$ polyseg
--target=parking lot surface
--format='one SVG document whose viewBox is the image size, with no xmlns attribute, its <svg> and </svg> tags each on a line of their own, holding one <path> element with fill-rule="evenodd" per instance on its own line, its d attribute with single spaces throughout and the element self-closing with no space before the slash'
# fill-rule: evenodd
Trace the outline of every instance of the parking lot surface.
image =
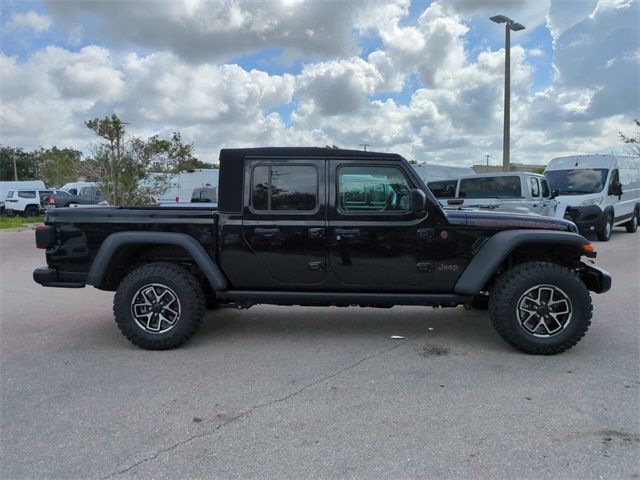
<svg viewBox="0 0 640 480">
<path fill-rule="evenodd" d="M 44 252 L 35 249 L 32 231 L 0 232 L 1 478 L 127 478 L 131 477 L 284 478 L 640 478 L 640 272 L 640 236 L 617 228 L 610 243 L 595 242 L 599 254 L 597 263 L 613 273 L 613 291 L 594 297 L 594 320 L 590 330 L 578 346 L 563 354 L 549 357 L 528 356 L 512 349 L 493 331 L 486 312 L 401 306 L 394 309 L 258 307 L 245 311 L 226 309 L 208 312 L 204 326 L 187 345 L 175 351 L 149 352 L 131 346 L 116 328 L 111 308 L 113 294 L 89 288 L 75 290 L 40 287 L 31 280 L 32 269 L 44 264 Z"/>
</svg>

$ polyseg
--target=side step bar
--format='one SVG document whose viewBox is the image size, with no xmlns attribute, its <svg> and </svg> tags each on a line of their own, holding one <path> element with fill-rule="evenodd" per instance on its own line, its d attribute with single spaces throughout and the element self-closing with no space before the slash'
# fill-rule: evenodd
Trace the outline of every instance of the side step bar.
<svg viewBox="0 0 640 480">
<path fill-rule="evenodd" d="M 216 298 L 235 303 L 313 306 L 348 306 L 352 305 L 369 306 L 415 305 L 426 306 L 455 306 L 470 303 L 472 296 L 449 294 L 404 293 L 374 293 L 328 292 L 265 291 L 241 291 L 229 290 L 216 292 Z"/>
</svg>

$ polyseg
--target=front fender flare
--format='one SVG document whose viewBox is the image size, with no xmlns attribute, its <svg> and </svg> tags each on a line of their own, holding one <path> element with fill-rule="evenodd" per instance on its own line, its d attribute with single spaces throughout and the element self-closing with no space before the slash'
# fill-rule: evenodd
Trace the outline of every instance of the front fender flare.
<svg viewBox="0 0 640 480">
<path fill-rule="evenodd" d="M 501 264 L 514 249 L 524 244 L 548 244 L 551 249 L 555 245 L 574 245 L 579 248 L 583 245 L 589 243 L 587 239 L 577 233 L 543 230 L 507 230 L 496 233 L 486 241 L 480 250 L 473 258 L 458 280 L 455 287 L 455 293 L 463 295 L 474 295 L 481 291 Z"/>
<path fill-rule="evenodd" d="M 228 282 L 218 266 L 200 243 L 193 237 L 185 233 L 167 232 L 118 232 L 108 236 L 102 244 L 92 264 L 85 283 L 99 288 L 103 280 L 113 256 L 120 247 L 127 245 L 144 245 L 149 244 L 176 245 L 185 249 L 204 274 L 214 290 L 219 291 L 228 289 Z"/>
</svg>

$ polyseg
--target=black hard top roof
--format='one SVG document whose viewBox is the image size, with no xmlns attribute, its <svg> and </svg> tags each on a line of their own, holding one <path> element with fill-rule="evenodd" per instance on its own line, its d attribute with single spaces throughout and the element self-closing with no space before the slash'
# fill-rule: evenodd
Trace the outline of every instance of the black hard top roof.
<svg viewBox="0 0 640 480">
<path fill-rule="evenodd" d="M 393 159 L 395 160 L 403 158 L 400 155 L 392 153 L 385 153 L 357 150 L 339 149 L 315 147 L 262 147 L 258 148 L 221 149 L 220 153 L 220 161 L 232 160 L 241 160 L 247 157 L 259 156 L 278 157 L 295 157 L 354 158 L 388 160 Z"/>
</svg>

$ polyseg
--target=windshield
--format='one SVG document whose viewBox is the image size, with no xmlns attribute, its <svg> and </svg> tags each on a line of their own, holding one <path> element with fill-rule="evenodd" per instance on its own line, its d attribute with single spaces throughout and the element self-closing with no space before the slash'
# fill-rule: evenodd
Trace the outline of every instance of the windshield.
<svg viewBox="0 0 640 480">
<path fill-rule="evenodd" d="M 550 171 L 544 172 L 549 182 L 550 188 L 559 190 L 559 195 L 576 195 L 597 193 L 603 190 L 608 171 L 607 169 L 577 169 Z"/>
</svg>

